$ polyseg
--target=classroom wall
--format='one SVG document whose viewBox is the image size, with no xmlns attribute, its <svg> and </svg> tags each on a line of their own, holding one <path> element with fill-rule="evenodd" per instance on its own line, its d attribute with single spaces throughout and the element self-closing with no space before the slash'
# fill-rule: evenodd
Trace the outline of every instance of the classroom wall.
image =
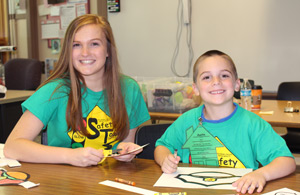
<svg viewBox="0 0 300 195">
<path fill-rule="evenodd" d="M 210 49 L 218 49 L 230 55 L 236 64 L 240 77 L 254 79 L 256 84 L 262 84 L 264 91 L 276 91 L 279 84 L 284 81 L 299 81 L 300 65 L 300 0 L 250 0 L 246 1 L 234 0 L 192 0 L 192 44 L 194 53 L 193 64 L 199 55 Z M 132 0 L 121 2 L 121 13 L 109 13 L 108 17 L 113 29 L 119 53 L 119 57 L 123 72 L 132 76 L 163 77 L 174 76 L 170 67 L 173 54 L 176 44 L 177 14 L 178 0 Z M 186 26 L 183 25 L 179 54 L 176 63 L 177 72 L 184 75 L 187 71 L 188 55 L 186 42 Z"/>
<path fill-rule="evenodd" d="M 217 0 L 192 0 L 192 17 L 191 21 L 192 37 L 192 45 L 194 53 L 192 65 L 199 55 L 210 49 L 218 49 L 224 51 L 232 57 L 236 64 L 240 78 L 253 78 L 256 84 L 262 84 L 264 91 L 276 91 L 279 84 L 284 81 L 299 81 L 300 63 L 300 24 L 298 20 L 300 16 L 300 0 L 250 0 L 246 1 L 234 0 L 221 1 Z M 133 76 L 158 77 L 165 77 L 174 76 L 170 68 L 174 50 L 176 45 L 177 17 L 177 9 L 179 0 L 132 0 L 128 1 L 121 1 L 121 13 L 108 13 L 108 17 L 113 29 L 119 53 L 119 60 L 124 73 Z M 187 26 L 183 25 L 178 57 L 175 64 L 178 74 L 182 75 L 188 72 L 188 48 L 186 43 L 187 33 Z M 18 36 L 18 57 L 28 57 L 26 51 L 27 45 L 26 20 L 17 20 Z M 46 58 L 58 58 L 58 54 L 52 54 L 51 49 L 47 48 L 47 41 L 40 39 L 39 46 L 40 61 Z M 96 13 L 97 1 L 91 0 L 91 13 Z M 38 0 L 37 5 L 43 4 L 43 0 Z M 38 17 L 39 21 L 44 17 Z"/>
</svg>

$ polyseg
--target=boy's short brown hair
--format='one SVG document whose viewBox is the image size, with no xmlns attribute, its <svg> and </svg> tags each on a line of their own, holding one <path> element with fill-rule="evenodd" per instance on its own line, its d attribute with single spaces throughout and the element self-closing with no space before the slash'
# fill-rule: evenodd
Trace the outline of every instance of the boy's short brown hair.
<svg viewBox="0 0 300 195">
<path fill-rule="evenodd" d="M 197 82 L 198 68 L 199 63 L 208 57 L 216 56 L 220 56 L 224 58 L 224 59 L 228 61 L 231 66 L 233 74 L 234 74 L 235 79 L 238 79 L 238 75 L 237 72 L 236 67 L 231 57 L 228 55 L 218 50 L 209 50 L 200 56 L 196 61 L 193 68 L 193 82 L 195 83 Z"/>
</svg>

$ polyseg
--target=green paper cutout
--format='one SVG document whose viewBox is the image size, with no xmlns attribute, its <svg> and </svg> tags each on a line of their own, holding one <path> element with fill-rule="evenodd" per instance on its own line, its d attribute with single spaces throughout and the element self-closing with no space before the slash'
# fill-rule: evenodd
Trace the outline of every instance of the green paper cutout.
<svg viewBox="0 0 300 195">
<path fill-rule="evenodd" d="M 190 128 L 186 130 L 187 139 L 183 146 L 181 147 L 184 149 L 189 149 L 190 151 L 192 162 L 194 164 L 208 165 L 215 166 L 219 166 L 217 153 L 216 148 L 219 147 L 224 147 L 221 143 L 216 140 L 213 135 L 202 126 L 199 125 L 196 129 L 197 130 L 193 131 L 193 127 L 190 127 Z"/>
</svg>

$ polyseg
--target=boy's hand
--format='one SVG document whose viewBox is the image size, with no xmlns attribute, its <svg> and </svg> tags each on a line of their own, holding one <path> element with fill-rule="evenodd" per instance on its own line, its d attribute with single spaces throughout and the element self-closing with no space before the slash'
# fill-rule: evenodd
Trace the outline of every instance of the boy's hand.
<svg viewBox="0 0 300 195">
<path fill-rule="evenodd" d="M 172 173 L 176 172 L 179 161 L 180 161 L 180 157 L 179 156 L 175 157 L 177 158 L 175 159 L 173 154 L 170 154 L 166 156 L 162 164 L 161 168 L 164 173 Z"/>
<path fill-rule="evenodd" d="M 248 192 L 250 194 L 252 194 L 255 190 L 256 187 L 258 193 L 262 192 L 263 189 L 266 183 L 266 180 L 264 176 L 261 172 L 257 171 L 255 171 L 245 175 L 232 184 L 234 187 L 238 187 L 236 189 L 236 191 L 244 194 Z"/>
</svg>

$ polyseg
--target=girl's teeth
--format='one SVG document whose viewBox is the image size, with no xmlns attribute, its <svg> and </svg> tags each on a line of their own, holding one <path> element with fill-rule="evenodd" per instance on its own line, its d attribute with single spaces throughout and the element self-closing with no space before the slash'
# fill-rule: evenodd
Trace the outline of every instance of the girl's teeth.
<svg viewBox="0 0 300 195">
<path fill-rule="evenodd" d="M 92 63 L 94 61 L 92 60 L 81 60 L 81 63 Z"/>
</svg>

